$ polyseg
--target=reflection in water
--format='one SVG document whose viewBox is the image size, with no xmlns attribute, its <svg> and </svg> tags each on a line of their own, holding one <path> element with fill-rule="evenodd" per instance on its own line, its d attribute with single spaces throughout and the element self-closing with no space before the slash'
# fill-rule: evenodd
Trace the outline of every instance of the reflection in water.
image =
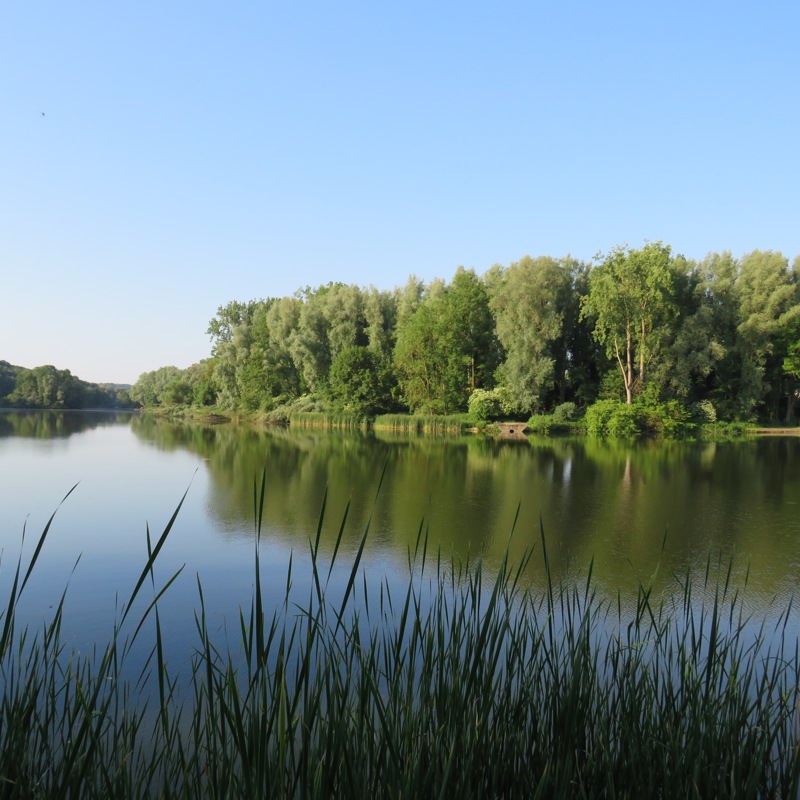
<svg viewBox="0 0 800 800">
<path fill-rule="evenodd" d="M 562 576 L 584 568 L 594 558 L 594 573 L 611 594 L 657 572 L 662 583 L 689 571 L 703 573 L 708 556 L 733 558 L 742 569 L 751 564 L 750 587 L 764 596 L 792 592 L 800 571 L 800 440 L 771 438 L 738 443 L 700 444 L 642 442 L 634 446 L 593 440 L 540 439 L 518 442 L 500 442 L 479 437 L 449 439 L 396 437 L 379 434 L 178 424 L 138 415 L 130 424 L 137 437 L 164 450 L 189 450 L 204 459 L 211 479 L 207 507 L 222 535 L 238 538 L 251 529 L 253 479 L 266 467 L 268 484 L 265 524 L 271 533 L 303 548 L 315 528 L 326 487 L 329 499 L 322 540 L 331 549 L 347 502 L 351 502 L 345 542 L 354 546 L 372 514 L 370 545 L 403 553 L 415 543 L 421 523 L 429 533 L 431 545 L 463 557 L 481 552 L 498 561 L 508 546 L 516 558 L 527 548 L 540 546 L 540 514 L 552 564 Z M 532 578 L 543 579 L 541 559 L 532 559 Z M 386 477 L 377 501 L 374 494 L 385 463 Z M 521 512 L 513 537 L 509 540 L 518 504 Z"/>
<path fill-rule="evenodd" d="M 294 562 L 293 587 L 299 598 L 311 591 L 308 540 L 315 535 L 326 488 L 329 493 L 320 549 L 323 562 L 331 555 L 348 501 L 350 506 L 340 557 L 330 580 L 334 591 L 348 579 L 350 561 L 371 516 L 370 532 L 361 564 L 371 587 L 385 577 L 399 587 L 405 581 L 408 549 L 413 549 L 421 526 L 429 535 L 428 554 L 441 548 L 444 560 L 484 554 L 492 567 L 507 552 L 517 564 L 525 551 L 535 548 L 524 579 L 540 589 L 545 584 L 540 519 L 555 577 L 584 576 L 592 558 L 596 590 L 604 597 L 625 602 L 657 571 L 656 594 L 690 572 L 702 579 L 710 556 L 724 565 L 733 557 L 741 572 L 752 565 L 744 605 L 756 620 L 783 610 L 800 577 L 800 438 L 709 444 L 643 442 L 634 446 L 590 440 L 536 438 L 504 442 L 483 438 L 411 438 L 388 435 L 177 423 L 142 415 L 33 412 L 0 414 L 0 550 L 16 555 L 27 514 L 32 535 L 23 548 L 27 556 L 58 501 L 78 480 L 81 484 L 60 510 L 26 593 L 26 617 L 37 627 L 50 615 L 79 555 L 81 561 L 69 588 L 66 632 L 78 646 L 90 646 L 108 633 L 120 598 L 127 597 L 147 558 L 146 521 L 156 537 L 173 512 L 193 473 L 197 473 L 155 569 L 157 584 L 186 566 L 166 596 L 162 626 L 176 663 L 189 663 L 197 643 L 192 618 L 198 602 L 197 575 L 201 577 L 207 611 L 216 635 L 238 629 L 239 607 L 251 603 L 253 580 L 253 484 L 266 468 L 267 486 L 261 562 L 266 602 L 274 607 L 284 602 L 290 552 Z M 14 570 L 0 570 L 0 593 L 9 593 Z M 799 613 L 792 611 L 792 631 L 800 629 Z M 376 499 L 376 489 L 385 466 L 385 479 Z"/>
<path fill-rule="evenodd" d="M 66 438 L 72 435 L 103 426 L 113 426 L 127 421 L 133 416 L 132 412 L 120 412 L 64 410 L 65 411 L 22 411 L 0 412 L 0 437 L 18 437 L 42 439 Z"/>
</svg>

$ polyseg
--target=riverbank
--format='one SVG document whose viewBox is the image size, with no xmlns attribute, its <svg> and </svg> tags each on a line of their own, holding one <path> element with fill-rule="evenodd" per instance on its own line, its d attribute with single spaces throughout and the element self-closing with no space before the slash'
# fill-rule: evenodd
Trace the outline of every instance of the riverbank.
<svg viewBox="0 0 800 800">
<path fill-rule="evenodd" d="M 347 430 L 376 430 L 411 435 L 481 435 L 517 441 L 531 435 L 583 437 L 589 435 L 612 439 L 656 438 L 713 441 L 724 441 L 744 439 L 756 436 L 775 436 L 800 435 L 800 427 L 769 427 L 748 423 L 719 421 L 694 425 L 685 423 L 678 431 L 655 427 L 643 429 L 630 425 L 619 430 L 605 423 L 601 430 L 590 430 L 585 417 L 571 420 L 559 420 L 550 415 L 535 416 L 526 421 L 510 420 L 476 421 L 467 414 L 435 415 L 386 414 L 370 418 L 343 413 L 323 412 L 301 412 L 277 418 L 272 414 L 261 411 L 230 410 L 218 407 L 167 406 L 154 408 L 138 409 L 139 413 L 170 419 L 195 421 L 207 424 L 235 423 L 262 426 L 281 426 Z"/>
</svg>

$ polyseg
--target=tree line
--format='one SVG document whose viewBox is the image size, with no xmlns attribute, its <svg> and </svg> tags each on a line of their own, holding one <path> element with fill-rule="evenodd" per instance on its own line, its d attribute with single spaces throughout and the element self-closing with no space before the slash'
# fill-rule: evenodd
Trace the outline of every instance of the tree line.
<svg viewBox="0 0 800 800">
<path fill-rule="evenodd" d="M 492 415 L 522 418 L 551 411 L 568 403 L 585 409 L 597 401 L 699 403 L 724 419 L 794 419 L 800 384 L 800 257 L 792 264 L 779 252 L 757 250 L 735 259 L 730 252 L 714 253 L 699 261 L 673 254 L 670 247 L 658 241 L 636 249 L 621 245 L 587 263 L 573 258 L 527 257 L 507 266 L 496 265 L 482 275 L 460 267 L 450 281 L 423 282 L 412 276 L 403 287 L 387 291 L 335 283 L 304 289 L 289 297 L 232 302 L 220 307 L 207 328 L 212 342 L 210 358 L 183 370 L 168 366 L 140 376 L 130 395 L 145 407 L 177 403 L 284 414 L 289 410 L 337 410 L 363 415 L 405 411 L 424 414 L 449 414 L 490 406 Z"/>
<path fill-rule="evenodd" d="M 75 376 L 67 369 L 58 369 L 50 364 L 30 369 L 13 365 L 6 361 L 0 361 L 0 408 L 53 409 L 82 409 L 133 408 L 136 404 L 129 395 L 128 388 L 109 384 L 98 384 L 86 382 Z"/>
</svg>

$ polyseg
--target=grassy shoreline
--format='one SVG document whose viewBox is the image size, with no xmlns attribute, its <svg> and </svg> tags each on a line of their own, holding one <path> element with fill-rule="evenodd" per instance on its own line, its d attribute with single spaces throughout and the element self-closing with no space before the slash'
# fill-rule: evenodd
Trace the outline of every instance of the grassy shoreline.
<svg viewBox="0 0 800 800">
<path fill-rule="evenodd" d="M 310 530 L 311 594 L 298 604 L 290 597 L 291 569 L 284 602 L 265 607 L 258 548 L 264 499 L 264 479 L 255 491 L 254 592 L 239 614 L 239 644 L 223 645 L 210 633 L 200 578 L 196 614 L 197 652 L 181 677 L 165 663 L 159 608 L 180 571 L 159 585 L 152 570 L 181 507 L 148 549 L 149 555 L 105 647 L 88 656 L 70 652 L 60 638 L 64 598 L 42 632 L 15 629 L 15 609 L 54 520 L 48 522 L 27 565 L 18 562 L 4 610 L 0 638 L 0 777 L 3 797 L 529 797 L 795 797 L 800 787 L 800 661 L 797 642 L 787 632 L 790 608 L 784 610 L 774 631 L 761 622 L 754 632 L 740 591 L 724 568 L 716 578 L 711 563 L 701 583 L 678 577 L 674 594 L 657 603 L 643 584 L 631 609 L 599 599 L 589 572 L 581 584 L 548 583 L 541 591 L 528 588 L 522 579 L 527 558 L 488 573 L 480 560 L 462 565 L 431 553 L 422 527 L 410 553 L 407 586 L 393 592 L 386 580 L 370 583 L 360 566 L 369 524 L 341 584 L 328 583 L 338 543 L 328 564 L 319 553 L 324 504 L 316 534 Z M 150 657 L 138 676 L 128 676 L 126 662 L 135 641 L 149 643 Z M 148 691 L 156 699 L 154 708 L 141 708 L 138 698 Z M 548 563 L 543 534 L 538 555 Z"/>
<path fill-rule="evenodd" d="M 388 414 L 371 418 L 339 413 L 317 412 L 292 414 L 287 420 L 275 420 L 263 411 L 236 411 L 215 407 L 174 406 L 170 407 L 140 409 L 136 412 L 166 419 L 186 420 L 211 424 L 231 423 L 264 426 L 281 426 L 364 431 L 372 430 L 385 431 L 411 436 L 424 435 L 442 435 L 446 436 L 475 435 L 498 436 L 500 424 L 513 424 L 522 426 L 528 435 L 583 438 L 591 436 L 582 420 L 564 423 L 538 422 L 534 417 L 526 423 L 513 420 L 489 422 L 476 422 L 464 414 L 444 416 L 437 415 Z M 680 437 L 683 441 L 739 441 L 762 437 L 800 435 L 800 427 L 779 427 L 759 425 L 755 423 L 721 422 L 698 425 L 693 435 Z M 654 434 L 644 434 L 637 437 L 618 437 L 606 435 L 599 437 L 611 441 L 633 441 L 637 438 L 652 439 Z"/>
</svg>

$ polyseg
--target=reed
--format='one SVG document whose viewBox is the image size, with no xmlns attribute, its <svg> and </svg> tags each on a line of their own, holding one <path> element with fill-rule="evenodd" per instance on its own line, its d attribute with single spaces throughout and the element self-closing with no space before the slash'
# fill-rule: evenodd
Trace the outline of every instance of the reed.
<svg viewBox="0 0 800 800">
<path fill-rule="evenodd" d="M 253 596 L 239 614 L 242 656 L 217 647 L 209 630 L 202 586 L 198 578 L 197 653 L 184 678 L 190 700 L 178 701 L 178 678 L 166 669 L 159 614 L 162 597 L 179 573 L 157 585 L 153 567 L 181 505 L 154 544 L 104 649 L 89 657 L 68 652 L 60 638 L 64 599 L 43 631 L 16 630 L 15 609 L 52 525 L 49 521 L 26 568 L 17 561 L 0 636 L 0 794 L 4 797 L 213 797 L 796 797 L 800 786 L 798 743 L 798 650 L 787 634 L 788 607 L 775 629 L 753 628 L 727 570 L 715 579 L 711 563 L 700 583 L 681 577 L 675 595 L 657 603 L 644 585 L 631 609 L 599 599 L 590 570 L 579 586 L 551 579 L 543 533 L 540 547 L 549 581 L 541 592 L 527 587 L 524 578 L 528 558 L 489 572 L 481 560 L 461 564 L 430 553 L 423 526 L 408 557 L 408 583 L 399 595 L 386 581 L 369 584 L 361 567 L 369 522 L 343 584 L 330 581 L 347 517 L 330 561 L 319 552 L 325 501 L 316 532 L 309 537 L 312 593 L 299 605 L 289 598 L 291 567 L 284 602 L 266 607 L 259 558 L 265 480 L 254 487 L 255 577 Z M 137 638 L 149 636 L 150 658 L 137 677 L 125 679 L 126 661 Z M 148 583 L 155 599 L 136 615 L 136 598 Z M 137 698 L 148 690 L 158 699 L 150 714 Z"/>
<path fill-rule="evenodd" d="M 318 427 L 348 429 L 366 429 L 368 425 L 368 418 L 352 414 L 332 412 L 298 412 L 290 414 L 289 421 L 291 426 L 304 427 Z"/>
<path fill-rule="evenodd" d="M 395 432 L 413 434 L 453 435 L 461 434 L 473 424 L 466 414 L 446 415 L 423 415 L 386 414 L 376 416 L 373 423 L 374 429 L 389 430 Z"/>
</svg>

